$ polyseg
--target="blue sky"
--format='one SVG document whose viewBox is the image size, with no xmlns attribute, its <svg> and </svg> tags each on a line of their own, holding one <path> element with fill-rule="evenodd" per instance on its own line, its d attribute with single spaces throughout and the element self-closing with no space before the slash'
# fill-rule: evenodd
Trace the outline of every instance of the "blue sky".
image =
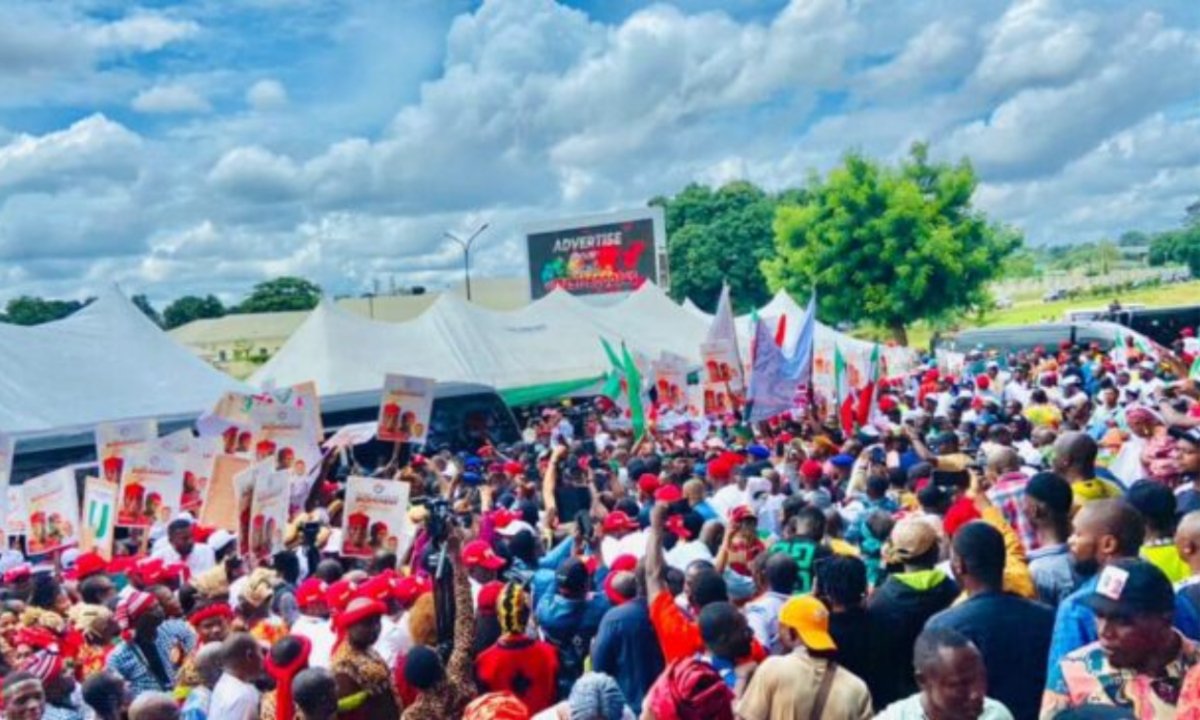
<svg viewBox="0 0 1200 720">
<path fill-rule="evenodd" d="M 520 274 L 520 228 L 533 221 L 634 206 L 693 182 L 719 183 L 743 177 L 773 189 L 799 184 L 853 148 L 893 161 L 915 140 L 928 140 L 938 158 L 971 157 L 983 181 L 975 201 L 998 219 L 1020 227 L 1033 243 L 1082 241 L 1172 226 L 1200 192 L 1200 7 L 1192 0 L 685 0 L 654 4 L 620 0 L 156 0 L 136 4 L 111 0 L 0 1 L 0 235 L 0 299 L 23 293 L 78 297 L 110 281 L 163 302 L 185 293 L 214 292 L 232 300 L 258 280 L 284 273 L 304 275 L 339 293 L 366 290 L 375 282 L 438 285 L 457 279 L 458 257 L 441 233 L 491 223 L 473 261 L 481 274 Z"/>
</svg>

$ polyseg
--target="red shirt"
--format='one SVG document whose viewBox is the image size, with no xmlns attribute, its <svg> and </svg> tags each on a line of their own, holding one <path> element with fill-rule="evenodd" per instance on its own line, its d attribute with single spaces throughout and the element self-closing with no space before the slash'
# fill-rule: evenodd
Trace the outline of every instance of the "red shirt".
<svg viewBox="0 0 1200 720">
<path fill-rule="evenodd" d="M 507 691 L 517 696 L 526 706 L 532 715 L 552 706 L 556 698 L 556 681 L 558 666 L 557 650 L 549 643 L 522 636 L 507 636 L 499 639 L 493 646 L 482 652 L 476 660 L 476 674 L 483 692 Z"/>
</svg>

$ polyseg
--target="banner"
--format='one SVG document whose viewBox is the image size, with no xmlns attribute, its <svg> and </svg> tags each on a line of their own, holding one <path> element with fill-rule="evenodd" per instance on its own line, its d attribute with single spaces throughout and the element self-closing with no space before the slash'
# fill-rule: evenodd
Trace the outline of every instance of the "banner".
<svg viewBox="0 0 1200 720">
<path fill-rule="evenodd" d="M 652 362 L 652 376 L 658 406 L 680 410 L 684 409 L 688 404 L 687 385 L 688 363 L 687 359 L 664 351 L 658 360 Z"/>
<path fill-rule="evenodd" d="M 214 460 L 212 474 L 205 490 L 198 521 L 203 525 L 221 528 L 234 533 L 238 531 L 238 506 L 234 479 L 251 465 L 250 460 L 246 458 L 227 454 L 218 454 Z"/>
<path fill-rule="evenodd" d="M 182 469 L 174 454 L 165 451 L 153 445 L 125 458 L 120 483 L 120 492 L 117 525 L 124 527 L 149 527 L 157 523 L 167 524 L 179 511 L 183 488 Z"/>
<path fill-rule="evenodd" d="M 408 522 L 409 483 L 400 481 L 353 476 L 348 479 L 344 513 L 342 554 L 348 557 L 372 557 L 376 550 L 383 549 L 401 556 L 406 551 L 413 534 Z"/>
<path fill-rule="evenodd" d="M 745 390 L 739 357 L 734 343 L 723 340 L 702 343 L 700 347 L 703 370 L 702 376 L 703 384 L 722 385 L 727 393 L 736 397 L 744 395 Z"/>
<path fill-rule="evenodd" d="M 157 421 L 153 420 L 135 421 L 99 424 L 95 429 L 96 456 L 102 478 L 109 482 L 119 483 L 124 469 L 125 460 L 134 452 L 138 452 L 148 444 L 157 438 L 158 432 Z"/>
<path fill-rule="evenodd" d="M 184 429 L 157 439 L 155 446 L 159 449 L 172 454 L 180 467 L 182 478 L 182 492 L 179 509 L 196 514 L 201 507 L 207 485 L 211 476 L 214 461 L 221 448 L 221 442 L 218 438 L 208 437 L 195 437 L 189 429 Z"/>
<path fill-rule="evenodd" d="M 21 487 L 28 516 L 28 528 L 26 547 L 29 555 L 41 555 L 74 545 L 78 542 L 76 523 L 79 517 L 79 508 L 74 471 L 67 467 L 27 480 Z"/>
<path fill-rule="evenodd" d="M 432 379 L 394 374 L 387 374 L 380 407 L 378 428 L 376 434 L 379 440 L 387 442 L 409 442 L 422 445 L 427 438 L 436 381 Z"/>
<path fill-rule="evenodd" d="M 89 477 L 85 479 L 79 548 L 81 552 L 96 552 L 108 562 L 113 556 L 113 543 L 115 535 L 115 522 L 118 486 L 96 477 Z"/>
<path fill-rule="evenodd" d="M 660 208 L 570 220 L 544 225 L 526 234 L 528 252 L 531 299 L 536 300 L 558 289 L 577 295 L 587 295 L 635 291 L 648 280 L 661 286 L 658 248 L 665 246 L 662 224 L 664 218 Z"/>
<path fill-rule="evenodd" d="M 9 517 L 10 507 L 8 499 L 11 479 L 11 473 L 15 451 L 15 438 L 8 434 L 0 433 L 0 519 L 7 521 Z M 13 534 L 10 529 L 5 528 L 8 534 Z"/>
<path fill-rule="evenodd" d="M 259 463 L 251 465 L 233 478 L 234 502 L 239 554 L 245 555 L 250 553 L 251 540 L 253 500 L 255 487 L 261 483 L 266 483 L 268 476 L 275 472 L 269 463 Z"/>
<path fill-rule="evenodd" d="M 255 557 L 260 559 L 267 558 L 284 547 L 283 534 L 288 520 L 289 504 L 289 475 L 287 471 L 266 471 L 254 473 L 255 479 L 252 491 L 251 508 L 249 528 L 249 551 Z"/>
</svg>

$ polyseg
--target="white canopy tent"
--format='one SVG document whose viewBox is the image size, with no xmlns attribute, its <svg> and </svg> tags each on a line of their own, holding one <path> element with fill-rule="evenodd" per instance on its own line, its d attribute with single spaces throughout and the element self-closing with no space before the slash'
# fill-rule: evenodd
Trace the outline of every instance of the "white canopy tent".
<svg viewBox="0 0 1200 720">
<path fill-rule="evenodd" d="M 93 303 L 64 319 L 31 327 L 0 324 L 0 430 L 21 437 L 60 435 L 89 431 L 95 424 L 115 420 L 141 418 L 175 419 L 188 416 L 193 418 L 213 405 L 225 391 L 246 389 L 242 384 L 208 365 L 153 324 L 136 306 L 114 287 L 104 291 Z"/>
</svg>

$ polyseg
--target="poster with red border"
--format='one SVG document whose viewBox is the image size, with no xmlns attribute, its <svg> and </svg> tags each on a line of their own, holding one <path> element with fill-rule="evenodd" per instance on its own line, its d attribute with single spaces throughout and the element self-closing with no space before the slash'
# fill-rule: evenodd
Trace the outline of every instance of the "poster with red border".
<svg viewBox="0 0 1200 720">
<path fill-rule="evenodd" d="M 258 559 L 267 558 L 284 547 L 283 536 L 288 519 L 289 499 L 289 477 L 287 472 L 279 471 L 255 473 L 255 479 L 252 490 L 251 508 L 249 528 L 249 552 Z"/>
<path fill-rule="evenodd" d="M 117 519 L 117 525 L 123 527 L 150 527 L 157 523 L 166 524 L 179 512 L 183 487 L 182 466 L 175 455 L 152 444 L 150 446 L 125 458 L 120 484 Z"/>
</svg>

